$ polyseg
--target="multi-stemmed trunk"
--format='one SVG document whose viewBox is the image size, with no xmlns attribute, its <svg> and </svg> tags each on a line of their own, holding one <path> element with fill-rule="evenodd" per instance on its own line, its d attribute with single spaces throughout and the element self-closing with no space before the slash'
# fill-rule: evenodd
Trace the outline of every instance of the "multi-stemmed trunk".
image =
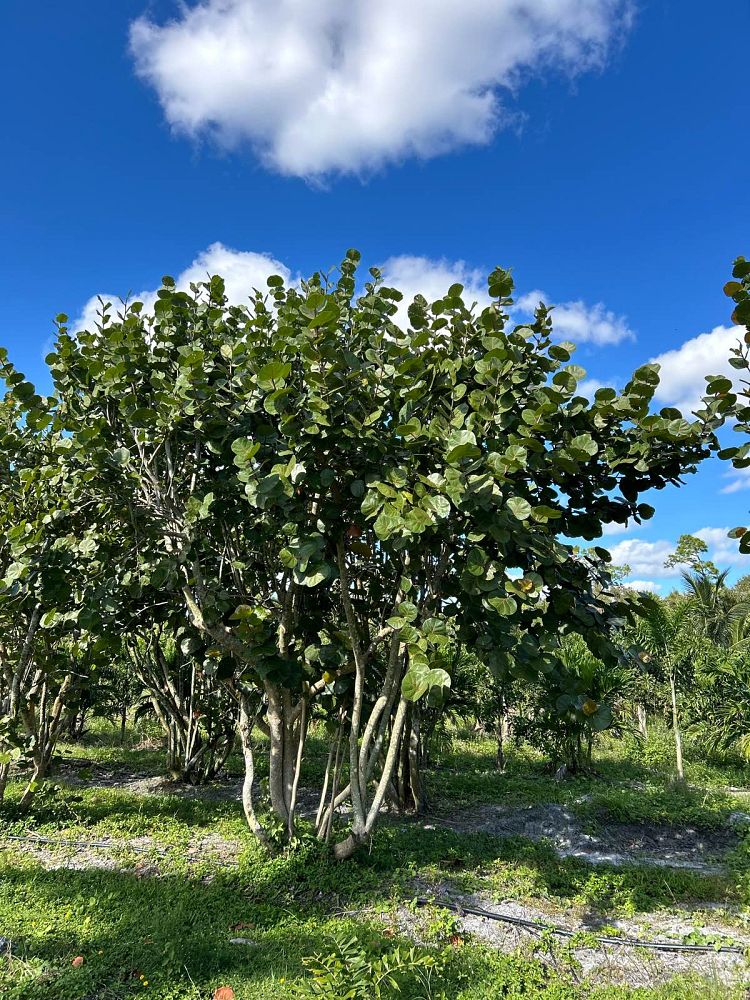
<svg viewBox="0 0 750 1000">
<path fill-rule="evenodd" d="M 344 545 L 340 544 L 338 550 L 341 596 L 352 652 L 354 681 L 352 704 L 339 715 L 339 735 L 329 755 L 328 767 L 316 819 L 317 837 L 327 841 L 332 838 L 335 813 L 347 801 L 351 806 L 351 822 L 348 834 L 332 848 L 336 859 L 349 857 L 370 837 L 393 781 L 410 703 L 400 694 L 406 663 L 406 651 L 396 628 L 384 627 L 365 648 L 352 604 Z M 322 680 L 312 685 L 304 680 L 297 691 L 266 679 L 262 686 L 266 719 L 252 713 L 241 700 L 239 730 L 245 763 L 243 806 L 249 827 L 264 843 L 270 840 L 257 816 L 253 799 L 255 764 L 251 736 L 254 726 L 265 733 L 269 741 L 269 790 L 271 810 L 283 825 L 286 840 L 294 837 L 301 772 L 306 737 L 315 700 L 326 686 Z M 183 596 L 193 626 L 210 637 L 240 665 L 253 666 L 252 653 L 227 626 L 208 624 L 200 607 L 205 598 L 199 567 L 193 566 L 192 579 L 183 586 Z M 386 663 L 380 688 L 372 705 L 367 700 L 366 677 L 376 651 L 385 643 L 387 648 Z M 280 655 L 286 656 L 294 608 L 294 587 L 290 586 L 284 594 L 278 645 Z M 346 759 L 348 759 L 348 783 L 340 789 Z M 396 605 L 406 598 L 404 593 L 398 592 Z M 407 750 L 414 762 L 414 747 Z"/>
<path fill-rule="evenodd" d="M 48 775 L 55 748 L 65 726 L 65 702 L 74 680 L 73 673 L 66 674 L 56 694 L 50 687 L 48 680 L 41 668 L 37 673 L 27 700 L 20 710 L 20 714 L 27 736 L 33 739 L 32 772 L 19 804 L 20 809 L 25 811 L 29 808 L 37 791 Z"/>
<path fill-rule="evenodd" d="M 269 756 L 269 791 L 272 808 L 278 819 L 282 821 L 287 839 L 291 840 L 294 835 L 300 776 L 309 720 L 307 691 L 296 699 L 289 690 L 267 682 L 265 686 L 267 704 L 266 715 L 270 741 Z"/>
<path fill-rule="evenodd" d="M 172 668 L 156 636 L 144 648 L 130 643 L 128 649 L 135 673 L 148 692 L 150 701 L 167 739 L 167 768 L 172 775 L 189 784 L 203 784 L 215 778 L 223 768 L 233 748 L 235 739 L 235 713 L 232 698 L 223 694 L 223 711 L 216 716 L 203 716 L 202 706 L 207 697 L 221 697 L 221 690 L 217 684 L 214 691 L 210 689 L 211 682 L 199 675 L 196 661 L 180 664 L 177 671 Z"/>
<path fill-rule="evenodd" d="M 336 859 L 347 859 L 369 838 L 376 823 L 397 766 L 401 740 L 410 704 L 400 692 L 405 662 L 405 650 L 398 631 L 389 631 L 383 638 L 389 638 L 387 665 L 378 696 L 365 720 L 365 686 L 367 667 L 376 644 L 372 642 L 368 649 L 363 648 L 359 627 L 352 604 L 344 545 L 338 546 L 338 560 L 342 602 L 354 659 L 355 679 L 348 738 L 349 764 L 349 785 L 333 802 L 350 798 L 352 814 L 349 834 L 333 846 Z M 378 764 L 381 771 L 376 779 Z"/>
<path fill-rule="evenodd" d="M 0 652 L 0 676 L 4 689 L 0 705 L 7 718 L 9 726 L 9 734 L 17 741 L 21 730 L 26 730 L 26 738 L 35 736 L 34 726 L 28 731 L 29 714 L 24 717 L 23 707 L 28 695 L 29 684 L 32 692 L 38 675 L 33 662 L 34 652 L 42 614 L 42 607 L 38 604 L 32 608 L 18 655 L 14 657 L 4 647 Z M 0 805 L 3 802 L 10 775 L 11 763 L 7 761 L 0 765 Z"/>
</svg>

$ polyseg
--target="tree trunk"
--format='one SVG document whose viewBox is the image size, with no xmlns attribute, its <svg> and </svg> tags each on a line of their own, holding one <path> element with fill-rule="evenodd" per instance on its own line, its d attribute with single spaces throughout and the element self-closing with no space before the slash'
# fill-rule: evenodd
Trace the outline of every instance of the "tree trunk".
<svg viewBox="0 0 750 1000">
<path fill-rule="evenodd" d="M 420 731 L 421 720 L 419 703 L 412 704 L 411 723 L 409 737 L 409 785 L 414 813 L 418 815 L 423 811 L 425 806 L 423 788 Z"/>
<path fill-rule="evenodd" d="M 639 703 L 636 707 L 637 719 L 637 727 L 640 734 L 644 739 L 648 739 L 647 716 L 645 706 Z"/>
<path fill-rule="evenodd" d="M 421 718 L 418 702 L 408 706 L 398 754 L 394 785 L 396 807 L 400 813 L 419 814 L 424 810 L 424 802 L 422 772 Z M 388 793 L 390 799 L 390 787 Z"/>
<path fill-rule="evenodd" d="M 684 781 L 684 773 L 682 749 L 682 743 L 679 722 L 677 699 L 676 684 L 674 672 L 670 672 L 671 703 L 672 707 L 672 719 L 676 753 L 676 762 L 677 776 L 679 781 Z"/>
<path fill-rule="evenodd" d="M 408 704 L 401 696 L 392 725 L 390 741 L 376 790 L 368 810 L 364 813 L 363 793 L 367 790 L 360 788 L 359 793 L 360 806 L 363 811 L 364 822 L 353 819 L 350 835 L 334 846 L 334 857 L 338 860 L 344 860 L 352 856 L 359 846 L 365 843 L 370 836 L 379 816 L 381 807 L 396 767 L 398 752 L 401 741 Z M 351 782 L 353 788 L 359 785 L 359 780 Z"/>
<path fill-rule="evenodd" d="M 0 767 L 0 806 L 2 806 L 9 776 L 10 768 L 10 764 L 2 764 Z"/>
<path fill-rule="evenodd" d="M 505 747 L 510 734 L 510 722 L 504 698 L 501 701 L 499 713 L 496 726 L 496 739 L 497 743 L 496 758 L 496 768 L 500 771 L 504 771 L 506 766 Z"/>
<path fill-rule="evenodd" d="M 252 744 L 252 732 L 254 724 L 254 719 L 250 713 L 247 695 L 240 694 L 240 712 L 238 726 L 245 767 L 245 775 L 242 790 L 242 802 L 245 815 L 249 827 L 258 840 L 265 846 L 269 847 L 269 840 L 265 830 L 257 818 L 254 807 L 253 796 L 253 788 L 255 773 L 254 758 Z"/>
<path fill-rule="evenodd" d="M 73 682 L 73 674 L 68 674 L 64 677 L 54 701 L 50 707 L 50 694 L 46 680 L 42 683 L 38 705 L 35 696 L 31 698 L 22 715 L 27 734 L 34 737 L 34 770 L 20 801 L 19 808 L 23 811 L 28 810 L 39 786 L 46 778 L 50 768 L 54 751 L 66 721 L 65 710 L 67 696 Z"/>
<path fill-rule="evenodd" d="M 32 775 L 27 784 L 19 804 L 19 810 L 24 813 L 29 809 L 40 783 L 44 780 L 45 775 L 43 761 L 37 760 L 34 765 L 34 769 Z"/>
</svg>

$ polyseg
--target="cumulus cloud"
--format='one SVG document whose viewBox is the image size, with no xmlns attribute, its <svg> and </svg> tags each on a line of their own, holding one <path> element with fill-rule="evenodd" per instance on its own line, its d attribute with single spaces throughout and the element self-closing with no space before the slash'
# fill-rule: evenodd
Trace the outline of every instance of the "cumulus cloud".
<svg viewBox="0 0 750 1000">
<path fill-rule="evenodd" d="M 577 394 L 585 397 L 590 400 L 592 400 L 597 390 L 605 386 L 606 384 L 594 378 L 588 378 L 579 383 L 576 390 Z"/>
<path fill-rule="evenodd" d="M 433 259 L 422 256 L 400 255 L 389 258 L 380 266 L 385 283 L 400 290 L 404 296 L 394 320 L 403 328 L 409 327 L 408 308 L 417 294 L 421 294 L 430 302 L 437 300 L 446 294 L 451 285 L 458 283 L 464 286 L 463 299 L 468 306 L 475 302 L 480 309 L 489 304 L 486 275 L 481 269 L 470 268 L 464 261 L 449 261 L 445 259 Z"/>
<path fill-rule="evenodd" d="M 168 122 L 175 130 L 193 137 L 208 136 L 228 147 L 249 143 L 268 167 L 286 174 L 308 177 L 334 172 L 361 172 L 407 156 L 430 157 L 464 145 L 487 143 L 509 118 L 499 93 L 516 89 L 526 74 L 552 69 L 571 75 L 603 67 L 613 46 L 621 42 L 633 19 L 633 0 L 391 0 L 319 0 L 313 4 L 292 0 L 204 0 L 181 8 L 177 18 L 159 25 L 145 15 L 131 24 L 130 47 L 138 75 L 155 89 Z"/>
<path fill-rule="evenodd" d="M 642 589 L 643 582 L 679 576 L 681 567 L 666 568 L 664 562 L 676 549 L 676 541 L 659 540 L 655 541 L 648 541 L 637 539 L 626 539 L 609 548 L 614 565 L 628 565 L 634 578 L 623 585 Z M 705 542 L 708 547 L 707 558 L 711 560 L 720 568 L 747 567 L 750 562 L 750 556 L 739 553 L 737 541 L 727 537 L 730 527 L 704 527 L 689 533 Z"/>
<path fill-rule="evenodd" d="M 624 587 L 640 592 L 653 593 L 658 593 L 661 589 L 661 584 L 651 580 L 631 580 L 623 583 Z"/>
<path fill-rule="evenodd" d="M 675 406 L 684 413 L 690 413 L 698 408 L 706 386 L 705 375 L 726 375 L 738 386 L 740 379 L 737 372 L 728 363 L 731 350 L 741 338 L 745 331 L 740 327 L 717 326 L 709 332 L 701 334 L 683 343 L 680 347 L 663 353 L 651 360 L 661 366 L 660 383 L 656 390 L 655 399 L 663 405 Z"/>
<path fill-rule="evenodd" d="M 486 270 L 473 267 L 463 261 L 404 254 L 390 257 L 380 264 L 384 282 L 402 291 L 404 298 L 394 319 L 403 328 L 409 327 L 408 306 L 419 293 L 432 302 L 444 296 L 452 285 L 458 283 L 464 286 L 463 298 L 467 305 L 475 304 L 480 310 L 490 303 Z M 224 277 L 228 299 L 236 303 L 246 301 L 255 288 L 266 290 L 268 275 L 279 274 L 289 283 L 300 279 L 287 265 L 267 253 L 232 249 L 217 241 L 200 253 L 189 266 L 175 277 L 177 288 L 187 290 L 191 283 L 205 280 L 209 275 L 218 274 Z M 579 342 L 606 343 L 589 330 L 579 327 L 575 333 L 557 320 L 566 314 L 569 303 L 555 309 L 555 327 L 558 339 L 565 340 L 573 336 Z M 148 311 L 152 309 L 157 296 L 157 288 L 132 293 L 125 290 L 100 296 L 116 305 L 123 298 L 142 301 Z M 91 329 L 97 320 L 100 304 L 96 295 L 89 299 L 73 326 L 74 330 Z M 541 298 L 546 298 L 543 293 L 534 292 L 521 296 L 514 308 L 514 313 L 530 312 Z M 579 392 L 590 399 L 603 384 L 595 379 L 586 379 L 580 383 Z M 575 308 L 586 309 L 583 303 L 574 303 Z M 595 312 L 603 306 L 594 306 Z"/>
<path fill-rule="evenodd" d="M 615 345 L 626 340 L 635 340 L 635 335 L 629 326 L 625 317 L 616 315 L 601 302 L 589 305 L 579 300 L 556 304 L 552 316 L 554 333 L 558 338 L 576 343 L 591 343 L 597 346 Z M 521 312 L 532 313 L 540 301 L 552 305 L 552 300 L 543 291 L 535 290 L 520 297 L 515 305 Z"/>
<path fill-rule="evenodd" d="M 464 286 L 463 300 L 468 304 L 475 303 L 481 309 L 491 302 L 487 290 L 487 275 L 484 270 L 471 267 L 464 262 L 410 255 L 402 255 L 389 258 L 380 266 L 386 282 L 403 292 L 404 300 L 396 318 L 401 325 L 408 324 L 407 307 L 417 293 L 423 294 L 428 301 L 433 301 L 444 295 L 452 284 L 459 283 Z M 554 335 L 558 339 L 604 346 L 635 338 L 624 317 L 617 317 L 600 302 L 590 307 L 581 301 L 556 304 L 553 316 Z M 540 301 L 551 303 L 550 297 L 541 291 L 536 290 L 522 295 L 515 301 L 512 311 L 519 321 L 525 316 L 533 313 Z M 588 379 L 581 383 L 579 390 L 583 395 L 591 396 L 604 384 L 594 379 Z"/>
<path fill-rule="evenodd" d="M 267 289 L 267 278 L 272 274 L 279 274 L 288 282 L 292 277 L 289 268 L 268 254 L 234 250 L 217 241 L 198 255 L 188 268 L 175 277 L 177 289 L 188 290 L 191 283 L 205 280 L 209 276 L 217 274 L 224 277 L 227 297 L 236 304 L 247 300 L 255 288 L 263 291 Z M 125 291 L 115 294 L 102 294 L 100 298 L 113 303 L 113 307 L 122 299 L 142 301 L 147 311 L 152 309 L 157 296 L 157 289 L 152 289 L 133 294 Z M 97 314 L 101 307 L 97 296 L 92 296 L 85 305 L 81 314 L 72 327 L 73 330 L 92 329 L 97 320 Z"/>
<path fill-rule="evenodd" d="M 631 573 L 638 578 L 658 578 L 673 577 L 675 573 L 674 569 L 667 569 L 664 565 L 666 559 L 675 550 L 675 543 L 663 540 L 657 541 L 647 541 L 639 539 L 626 539 L 609 548 L 613 563 L 619 566 L 626 565 L 630 567 Z"/>
<path fill-rule="evenodd" d="M 727 537 L 731 527 L 706 527 L 695 531 L 694 535 L 706 543 L 709 548 L 708 557 L 720 568 L 729 567 L 742 564 L 746 566 L 750 557 L 739 552 L 737 540 Z"/>
<path fill-rule="evenodd" d="M 603 526 L 603 532 L 604 536 L 611 536 L 623 534 L 637 529 L 641 526 L 629 518 L 626 523 L 622 524 L 614 522 Z"/>
</svg>

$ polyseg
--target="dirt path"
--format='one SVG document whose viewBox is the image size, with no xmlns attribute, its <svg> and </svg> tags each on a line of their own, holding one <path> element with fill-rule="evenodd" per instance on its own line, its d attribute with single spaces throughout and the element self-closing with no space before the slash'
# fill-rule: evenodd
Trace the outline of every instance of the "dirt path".
<svg viewBox="0 0 750 1000">
<path fill-rule="evenodd" d="M 721 873 L 724 869 L 723 861 L 726 855 L 739 841 L 737 831 L 730 829 L 707 832 L 685 827 L 651 824 L 599 824 L 595 833 L 585 831 L 579 817 L 568 807 L 553 803 L 514 808 L 496 805 L 480 805 L 465 809 L 448 818 L 442 818 L 433 822 L 461 833 L 487 833 L 502 837 L 520 836 L 535 841 L 548 840 L 561 857 L 578 857 L 590 863 L 615 865 L 636 864 L 687 869 L 703 873 Z"/>
<path fill-rule="evenodd" d="M 455 945 L 468 938 L 508 954 L 532 954 L 547 964 L 569 972 L 572 965 L 581 977 L 598 984 L 622 984 L 652 987 L 682 973 L 699 975 L 721 984 L 745 983 L 749 977 L 745 956 L 726 952 L 689 953 L 652 951 L 631 947 L 596 943 L 588 937 L 570 940 L 468 913 L 456 915 L 445 910 Z M 554 925 L 582 935 L 615 935 L 648 941 L 719 943 L 750 948 L 750 929 L 737 929 L 737 915 L 711 903 L 695 904 L 692 910 L 675 906 L 671 912 L 649 912 L 630 917 L 604 919 L 597 913 L 580 914 L 509 900 L 499 900 L 488 894 L 462 894 L 448 881 L 429 883 L 419 879 L 413 882 L 414 895 L 454 904 L 460 909 L 477 908 L 497 914 Z M 13 840 L 0 834 L 0 849 L 31 858 L 48 870 L 69 869 L 123 871 L 141 878 L 158 878 L 166 873 L 171 858 L 223 867 L 236 865 L 239 844 L 213 836 L 200 837 L 181 847 L 165 848 L 147 837 L 104 842 L 108 849 Z M 405 902 L 385 911 L 374 906 L 347 912 L 382 921 L 394 931 L 422 944 L 430 939 L 429 924 L 437 911 L 432 907 L 417 908 Z M 214 876 L 209 869 L 198 873 L 202 882 L 211 882 Z"/>
<path fill-rule="evenodd" d="M 643 823 L 633 824 L 611 823 L 598 824 L 595 832 L 587 831 L 578 815 L 569 807 L 555 803 L 544 803 L 524 807 L 484 804 L 462 809 L 449 816 L 427 817 L 424 828 L 442 827 L 461 833 L 485 833 L 500 837 L 522 837 L 537 842 L 549 842 L 561 857 L 576 857 L 593 864 L 625 865 L 635 864 L 684 869 L 706 874 L 718 874 L 724 872 L 726 855 L 740 841 L 737 830 L 730 827 L 722 830 L 700 831 L 693 828 Z M 165 795 L 209 801 L 240 801 L 241 780 L 233 777 L 220 779 L 207 786 L 191 786 L 159 776 L 146 776 L 123 769 L 92 765 L 85 767 L 86 777 L 81 777 L 81 765 L 62 761 L 54 777 L 70 787 L 107 788 L 137 795 Z M 317 794 L 312 790 L 303 788 L 300 792 L 300 812 L 305 816 L 317 809 Z"/>
<path fill-rule="evenodd" d="M 656 951 L 626 946 L 598 944 L 583 935 L 621 934 L 624 938 L 680 944 L 696 939 L 750 948 L 750 930 L 740 930 L 722 921 L 720 912 L 712 912 L 712 904 L 689 911 L 641 913 L 634 917 L 609 920 L 604 930 L 601 918 L 590 914 L 576 919 L 569 911 L 561 913 L 510 900 L 497 901 L 486 895 L 469 895 L 458 892 L 447 881 L 428 887 L 438 900 L 447 900 L 461 907 L 477 908 L 510 917 L 556 925 L 582 935 L 581 940 L 557 938 L 551 948 L 549 937 L 541 932 L 471 914 L 455 917 L 455 932 L 459 937 L 468 936 L 504 953 L 531 953 L 549 965 L 563 965 L 569 970 L 571 961 L 579 966 L 579 975 L 589 977 L 592 983 L 651 987 L 668 981 L 677 974 L 695 974 L 722 984 L 731 985 L 748 982 L 748 965 L 744 955 L 727 952 L 700 953 Z M 431 916 L 430 911 L 401 906 L 397 912 L 395 929 L 417 941 L 423 941 Z M 424 892 L 425 885 L 417 885 L 417 892 Z"/>
</svg>

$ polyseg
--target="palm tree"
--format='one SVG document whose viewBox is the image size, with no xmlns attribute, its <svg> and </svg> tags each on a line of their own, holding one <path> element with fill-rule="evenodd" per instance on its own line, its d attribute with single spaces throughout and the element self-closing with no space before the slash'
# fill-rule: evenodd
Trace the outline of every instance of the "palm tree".
<svg viewBox="0 0 750 1000">
<path fill-rule="evenodd" d="M 698 679 L 703 681 L 698 691 L 699 722 L 694 726 L 711 750 L 727 750 L 735 745 L 746 759 L 750 759 L 750 663 L 745 649 L 736 646 L 729 650 L 715 649 L 702 668 Z"/>
<path fill-rule="evenodd" d="M 638 613 L 639 619 L 634 630 L 634 637 L 641 650 L 641 661 L 646 662 L 651 658 L 655 659 L 667 675 L 670 687 L 673 731 L 675 742 L 677 778 L 684 782 L 684 772 L 677 689 L 678 674 L 696 647 L 697 633 L 693 601 L 682 601 L 677 604 L 669 604 L 651 595 L 643 595 Z"/>
<path fill-rule="evenodd" d="M 717 576 L 698 571 L 686 571 L 681 574 L 687 588 L 687 597 L 691 614 L 698 628 L 703 635 L 718 646 L 727 647 L 733 646 L 745 639 L 747 627 L 750 622 L 750 600 L 736 600 L 726 585 L 726 579 L 730 570 L 725 570 Z"/>
</svg>

